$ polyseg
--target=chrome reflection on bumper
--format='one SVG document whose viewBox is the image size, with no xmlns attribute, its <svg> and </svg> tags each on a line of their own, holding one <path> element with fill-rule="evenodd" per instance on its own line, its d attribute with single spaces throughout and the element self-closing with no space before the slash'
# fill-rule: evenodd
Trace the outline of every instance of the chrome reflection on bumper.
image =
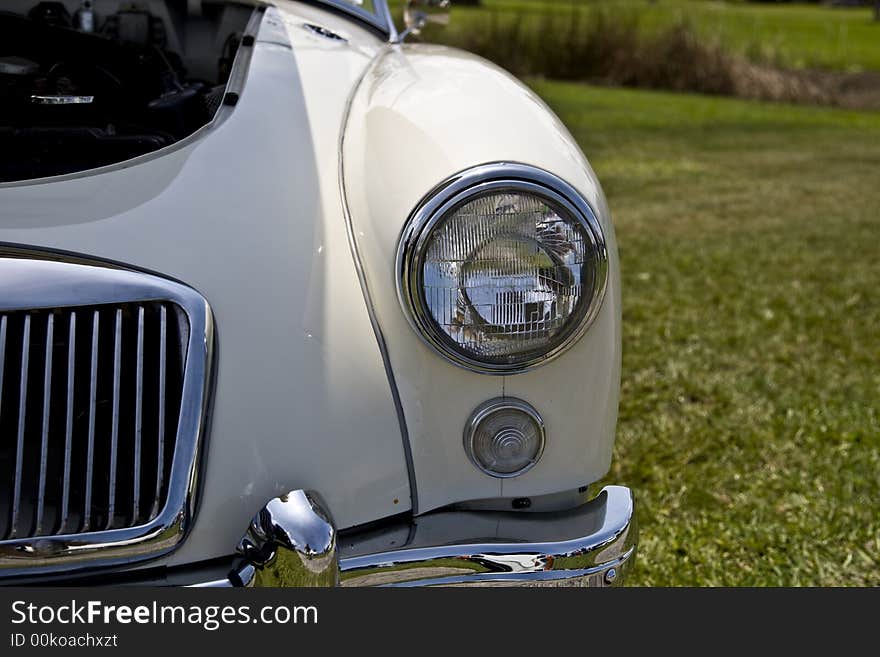
<svg viewBox="0 0 880 657">
<path fill-rule="evenodd" d="M 637 541 L 637 528 L 631 491 L 625 487 L 610 486 L 603 489 L 597 497 L 578 508 L 562 512 L 443 512 L 418 518 L 405 547 L 356 556 L 343 556 L 340 560 L 342 586 L 432 586 L 439 585 L 516 586 L 603 586 L 619 584 L 632 561 Z"/>
<path fill-rule="evenodd" d="M 568 511 L 531 513 L 499 512 L 441 512 L 419 517 L 410 525 L 347 537 L 337 552 L 337 535 L 330 516 L 314 492 L 295 491 L 269 502 L 254 519 L 238 549 L 243 558 L 227 580 L 207 582 L 199 586 L 458 586 L 619 586 L 632 563 L 638 536 L 632 493 L 628 488 L 610 485 L 583 506 Z"/>
<path fill-rule="evenodd" d="M 319 496 L 311 491 L 296 490 L 268 502 L 252 520 L 249 528 L 236 549 L 243 559 L 230 575 L 230 582 L 237 586 L 280 587 L 336 586 L 340 580 L 336 547 L 336 529 Z"/>
</svg>

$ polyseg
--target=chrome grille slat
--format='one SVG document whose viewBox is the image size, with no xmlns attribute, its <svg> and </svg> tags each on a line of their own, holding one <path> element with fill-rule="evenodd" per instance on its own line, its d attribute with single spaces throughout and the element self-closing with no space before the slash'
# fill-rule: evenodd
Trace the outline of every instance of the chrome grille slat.
<svg viewBox="0 0 880 657">
<path fill-rule="evenodd" d="M 145 313 L 143 305 L 138 307 L 137 344 L 136 367 L 135 419 L 133 482 L 133 504 L 132 517 L 135 521 L 139 516 L 141 465 L 141 446 L 143 411 L 144 341 L 144 325 Z M 157 472 L 162 468 L 157 467 Z"/>
<path fill-rule="evenodd" d="M 110 454 L 110 462 L 108 492 L 108 506 L 106 524 L 108 530 L 113 524 L 115 513 L 116 487 L 119 429 L 119 410 L 121 375 L 121 349 L 122 327 L 122 309 L 117 309 L 115 317 L 114 330 L 113 375 L 112 410 L 112 420 Z"/>
<path fill-rule="evenodd" d="M 90 529 L 94 462 L 94 449 L 95 427 L 97 395 L 98 349 L 100 322 L 100 312 L 96 309 L 93 314 L 93 321 L 90 358 L 90 377 L 88 423 L 88 434 L 84 499 L 81 531 L 85 532 Z"/>
<path fill-rule="evenodd" d="M 3 408 L 2 403 L 3 395 L 5 360 L 8 318 L 4 314 L 0 319 L 0 418 L 2 418 Z"/>
<path fill-rule="evenodd" d="M 4 314 L 0 320 L 0 426 L 3 426 L 2 422 L 5 418 L 4 413 L 3 399 L 5 364 L 5 360 L 7 337 L 7 327 L 8 319 Z M 5 523 L 0 520 L 0 537 L 5 538 L 8 534 Z M 4 440 L 1 435 L 0 440 Z"/>
<path fill-rule="evenodd" d="M 69 324 L 67 371 L 67 384 L 65 414 L 65 441 L 62 486 L 62 499 L 60 512 L 59 533 L 63 533 L 68 530 L 70 495 L 70 486 L 72 443 L 75 373 L 76 339 L 76 312 L 71 312 Z"/>
<path fill-rule="evenodd" d="M 17 435 L 13 495 L 10 538 L 19 536 L 18 527 L 21 497 L 21 489 L 23 472 L 22 467 L 23 461 L 24 437 L 26 413 L 28 374 L 30 343 L 31 315 L 27 314 L 24 318 L 24 324 L 22 342 L 18 422 Z"/>
<path fill-rule="evenodd" d="M 158 421 L 157 444 L 157 464 L 164 464 L 165 421 L 165 402 L 167 359 L 167 310 L 164 305 L 160 310 L 160 334 L 158 392 Z M 155 501 L 150 514 L 151 519 L 159 513 L 158 503 L 164 482 L 164 469 L 158 466 L 156 480 Z"/>
<path fill-rule="evenodd" d="M 35 533 L 37 535 L 41 535 L 43 531 L 43 525 L 45 506 L 47 469 L 48 463 L 48 448 L 52 378 L 52 363 L 54 340 L 54 314 L 49 314 L 46 321 L 46 331 L 44 365 L 43 396 L 42 425 L 40 448 L 40 461 Z"/>
</svg>

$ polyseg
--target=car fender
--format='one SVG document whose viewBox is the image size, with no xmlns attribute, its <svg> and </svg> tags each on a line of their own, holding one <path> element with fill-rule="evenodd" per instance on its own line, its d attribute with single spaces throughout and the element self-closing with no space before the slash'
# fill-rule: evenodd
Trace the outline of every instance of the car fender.
<svg viewBox="0 0 880 657">
<path fill-rule="evenodd" d="M 390 47 L 368 68 L 351 100 L 341 148 L 343 193 L 359 266 L 363 268 L 367 298 L 385 338 L 409 438 L 420 512 L 462 501 L 542 495 L 576 489 L 602 478 L 610 464 L 618 406 L 621 349 L 618 257 L 609 210 L 598 181 L 581 150 L 557 117 L 531 90 L 499 68 L 474 55 L 445 47 L 416 44 Z M 492 376 L 471 372 L 450 363 L 426 346 L 408 323 L 396 293 L 395 261 L 400 234 L 410 214 L 428 192 L 453 175 L 474 166 L 501 161 L 523 163 L 544 169 L 570 183 L 592 208 L 602 226 L 608 247 L 609 281 L 603 305 L 589 331 L 564 355 L 531 371 L 512 375 Z M 463 428 L 474 408 L 487 399 L 514 395 L 532 404 L 544 418 L 548 441 L 540 463 L 523 475 L 508 479 L 492 478 L 474 468 L 462 447 Z"/>
</svg>

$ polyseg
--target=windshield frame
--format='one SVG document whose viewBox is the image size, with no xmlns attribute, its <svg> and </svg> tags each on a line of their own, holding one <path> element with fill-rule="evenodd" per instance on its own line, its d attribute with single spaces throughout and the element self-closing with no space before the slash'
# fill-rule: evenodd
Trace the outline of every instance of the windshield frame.
<svg viewBox="0 0 880 657">
<path fill-rule="evenodd" d="M 367 24 L 380 32 L 392 42 L 396 41 L 398 35 L 387 0 L 372 0 L 375 10 L 369 11 L 345 0 L 306 0 L 312 3 L 331 8 L 353 17 Z"/>
</svg>

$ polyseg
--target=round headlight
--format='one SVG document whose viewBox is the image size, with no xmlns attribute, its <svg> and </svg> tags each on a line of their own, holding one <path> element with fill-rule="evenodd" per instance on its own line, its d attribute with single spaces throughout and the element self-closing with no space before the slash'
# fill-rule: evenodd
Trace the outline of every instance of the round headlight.
<svg viewBox="0 0 880 657">
<path fill-rule="evenodd" d="M 501 373 L 521 371 L 551 359 L 573 343 L 595 318 L 604 295 L 607 273 L 607 251 L 601 228 L 591 209 L 572 187 L 547 172 L 522 165 L 502 164 L 481 166 L 449 180 L 419 206 L 404 231 L 398 253 L 398 281 L 401 300 L 411 322 L 428 344 L 457 364 L 481 372 Z"/>
</svg>

